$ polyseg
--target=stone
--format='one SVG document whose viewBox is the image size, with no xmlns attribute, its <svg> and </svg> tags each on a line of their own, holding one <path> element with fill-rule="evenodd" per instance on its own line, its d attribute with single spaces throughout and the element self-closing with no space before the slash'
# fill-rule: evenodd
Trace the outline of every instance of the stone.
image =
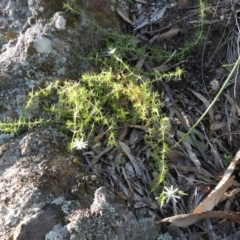
<svg viewBox="0 0 240 240">
<path fill-rule="evenodd" d="M 155 225 L 156 214 L 149 209 L 139 209 L 135 210 L 128 208 L 125 201 L 111 191 L 111 186 L 99 175 L 86 171 L 86 162 L 80 157 L 68 152 L 66 148 L 71 139 L 53 127 L 47 126 L 40 126 L 30 130 L 25 128 L 17 135 L 4 133 L 0 133 L 0 240 L 11 239 L 15 240 L 64 239 L 152 239 L 157 235 L 158 229 Z M 8 0 L 1 0 L 0 8 L 0 119 L 17 119 L 23 112 L 23 107 L 26 103 L 29 92 L 46 86 L 57 79 L 63 80 L 68 79 L 77 80 L 81 73 L 92 67 L 85 62 L 80 60 L 79 56 L 89 56 L 94 49 L 101 49 L 104 37 L 108 34 L 108 30 L 118 28 L 117 18 L 112 10 L 112 2 L 106 0 L 94 1 L 69 1 L 80 14 L 74 14 L 64 9 L 63 4 L 64 0 L 20 0 L 16 1 Z M 40 103 L 37 98 L 26 116 L 30 118 L 39 117 L 40 113 Z M 72 159 L 79 158 L 77 165 Z M 78 55 L 72 53 L 73 48 Z"/>
</svg>

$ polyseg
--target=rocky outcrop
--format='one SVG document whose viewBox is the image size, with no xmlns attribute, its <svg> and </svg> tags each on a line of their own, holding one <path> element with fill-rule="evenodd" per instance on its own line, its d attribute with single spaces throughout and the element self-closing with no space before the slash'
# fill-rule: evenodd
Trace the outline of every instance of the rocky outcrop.
<svg viewBox="0 0 240 240">
<path fill-rule="evenodd" d="M 58 149 L 63 149 L 65 136 L 54 129 L 44 127 L 37 129 L 33 132 L 23 134 L 12 141 L 7 142 L 1 146 L 0 168 L 1 170 L 0 185 L 0 239 L 16 239 L 20 240 L 33 239 L 119 239 L 154 239 L 158 232 L 158 226 L 154 224 L 156 216 L 154 212 L 146 208 L 142 208 L 130 211 L 124 200 L 114 194 L 107 182 L 104 182 L 101 177 L 86 171 L 85 162 L 78 157 L 69 155 Z"/>
<path fill-rule="evenodd" d="M 42 126 L 33 130 L 22 132 L 17 136 L 0 133 L 0 239 L 36 240 L 47 239 L 154 239 L 159 229 L 154 223 L 156 216 L 154 212 L 146 208 L 130 209 L 122 199 L 113 193 L 110 186 L 100 176 L 87 171 L 86 164 L 80 156 L 73 156 L 67 152 L 66 147 L 69 138 L 50 126 Z M 98 1 L 70 1 L 81 14 L 75 14 L 63 8 L 63 1 L 28 0 L 2 0 L 0 6 L 0 119 L 14 119 L 20 115 L 28 94 L 32 89 L 47 85 L 57 79 L 76 79 L 81 72 L 92 67 L 83 60 L 93 49 L 98 49 L 103 45 L 101 40 L 107 29 L 118 27 L 116 19 L 112 11 L 111 1 L 102 0 Z M 31 110 L 32 116 L 37 116 L 39 110 L 36 104 L 36 108 Z"/>
<path fill-rule="evenodd" d="M 84 4 L 73 1 L 72 5 L 77 11 L 77 13 L 72 13 L 63 8 L 63 1 L 28 0 L 10 1 L 1 1 L 0 6 L 2 16 L 0 16 L 0 47 L 2 48 L 0 58 L 0 82 L 1 86 L 0 95 L 0 110 L 8 115 L 8 109 L 14 109 L 19 115 L 27 93 L 35 87 L 45 86 L 51 81 L 58 79 L 76 79 L 85 70 L 91 67 L 85 60 L 93 50 L 96 54 L 98 49 L 101 47 L 104 34 L 108 34 L 106 29 L 117 28 L 117 22 L 112 11 L 110 2 L 106 1 L 103 11 L 97 10 L 102 8 L 94 1 L 88 1 Z"/>
</svg>

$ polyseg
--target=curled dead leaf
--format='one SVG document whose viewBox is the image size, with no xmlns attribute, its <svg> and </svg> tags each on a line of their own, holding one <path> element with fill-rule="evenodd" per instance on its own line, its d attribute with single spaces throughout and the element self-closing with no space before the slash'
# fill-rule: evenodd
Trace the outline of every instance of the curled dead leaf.
<svg viewBox="0 0 240 240">
<path fill-rule="evenodd" d="M 167 32 L 160 35 L 158 37 L 156 40 L 158 42 L 165 40 L 169 41 L 173 40 L 171 39 L 176 36 L 180 31 L 180 29 L 178 28 L 176 29 L 172 29 L 168 31 Z"/>
<path fill-rule="evenodd" d="M 240 222 L 240 212 L 232 212 L 214 211 L 209 211 L 201 213 L 182 214 L 166 218 L 163 219 L 157 222 L 156 223 L 156 224 L 165 223 L 170 223 L 175 225 L 179 227 L 183 227 L 186 228 L 195 223 L 204 219 L 209 218 L 217 218 L 231 220 L 236 222 Z"/>
<path fill-rule="evenodd" d="M 236 166 L 240 159 L 240 149 L 236 154 L 232 161 L 226 170 L 221 180 L 215 188 L 208 196 L 208 197 L 195 208 L 194 213 L 198 213 L 211 210 L 221 199 L 226 190 L 232 185 L 234 178 L 234 176 L 231 177 L 232 174 Z"/>
<path fill-rule="evenodd" d="M 193 213 L 198 213 L 205 212 L 211 210 L 219 203 L 227 189 L 231 186 L 234 178 L 234 176 L 230 178 L 225 182 L 218 188 L 218 184 L 216 187 L 208 196 L 205 200 L 198 205 L 194 210 Z"/>
<path fill-rule="evenodd" d="M 104 133 L 98 134 L 98 135 L 94 137 L 93 141 L 96 143 L 100 141 L 103 137 L 105 135 L 105 131 Z"/>
</svg>

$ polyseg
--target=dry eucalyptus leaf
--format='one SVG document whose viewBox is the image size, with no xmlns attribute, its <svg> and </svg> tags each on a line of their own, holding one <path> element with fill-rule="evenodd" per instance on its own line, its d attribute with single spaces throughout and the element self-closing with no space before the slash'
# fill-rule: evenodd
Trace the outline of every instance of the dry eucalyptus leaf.
<svg viewBox="0 0 240 240">
<path fill-rule="evenodd" d="M 183 141 L 184 146 L 185 146 L 188 153 L 188 155 L 193 162 L 194 164 L 198 169 L 199 171 L 201 168 L 201 164 L 193 150 L 191 146 L 187 141 Z"/>
<path fill-rule="evenodd" d="M 194 210 L 193 213 L 200 213 L 212 210 L 220 201 L 224 195 L 224 194 L 229 187 L 232 186 L 232 181 L 233 183 L 234 176 L 228 179 L 219 187 L 218 188 L 218 184 L 216 187 L 207 197 L 204 201 L 199 204 Z"/>
<path fill-rule="evenodd" d="M 118 134 L 118 138 L 119 140 L 123 140 L 125 137 L 128 131 L 128 127 L 124 127 L 120 133 Z"/>
<path fill-rule="evenodd" d="M 176 164 L 177 163 L 177 159 L 186 158 L 188 158 L 187 154 L 183 151 L 184 150 L 178 147 L 173 147 L 171 148 L 170 148 L 167 154 L 167 156 L 172 162 Z"/>
<path fill-rule="evenodd" d="M 236 154 L 234 158 L 226 170 L 221 180 L 215 188 L 202 203 L 201 203 L 195 208 L 194 213 L 198 213 L 210 210 L 220 201 L 223 196 L 223 195 L 227 189 L 231 186 L 233 182 L 234 176 L 232 178 L 231 176 L 236 166 L 239 161 L 240 157 L 240 149 Z"/>
<path fill-rule="evenodd" d="M 143 135 L 144 134 L 143 130 L 137 128 L 133 128 L 133 129 L 130 135 L 129 141 L 131 144 L 135 142 L 140 139 Z"/>
<path fill-rule="evenodd" d="M 166 9 L 166 6 L 162 8 L 160 7 L 152 6 L 147 9 L 146 9 L 144 13 L 140 15 L 140 16 L 133 25 L 134 29 L 134 31 L 143 27 L 149 24 L 151 24 L 157 21 L 161 18 L 162 18 L 164 13 Z"/>
<path fill-rule="evenodd" d="M 114 191 L 118 196 L 125 200 L 127 200 L 127 198 L 123 191 Z"/>
<path fill-rule="evenodd" d="M 147 5 L 148 3 L 146 1 L 142 0 L 135 0 L 136 2 L 141 3 Z"/>
<path fill-rule="evenodd" d="M 118 14 L 120 15 L 118 16 L 121 16 L 124 20 L 132 25 L 133 23 L 123 12 L 119 7 L 116 9 Z"/>
<path fill-rule="evenodd" d="M 145 56 L 141 58 L 140 58 L 137 63 L 135 67 L 137 70 L 141 70 L 146 58 L 146 56 Z"/>
<path fill-rule="evenodd" d="M 122 169 L 122 172 L 125 179 L 131 192 L 132 195 L 134 193 L 134 191 L 128 178 L 124 167 L 120 168 Z"/>
<path fill-rule="evenodd" d="M 104 137 L 105 133 L 106 132 L 99 134 L 98 135 L 94 137 L 93 141 L 96 143 L 98 142 Z"/>
<path fill-rule="evenodd" d="M 189 21 L 189 23 L 194 24 L 199 23 L 208 24 L 212 24 L 222 21 L 220 20 L 217 19 L 213 20 L 209 21 L 211 20 L 200 20 L 202 21 L 198 20 L 195 20 Z"/>
<path fill-rule="evenodd" d="M 196 92 L 193 90 L 191 90 L 193 94 L 199 98 L 204 104 L 206 107 L 207 108 L 209 107 L 210 103 L 207 99 L 200 94 Z M 214 116 L 213 109 L 211 108 L 208 113 L 209 113 L 210 118 L 213 123 L 214 120 Z"/>
<path fill-rule="evenodd" d="M 176 29 L 172 29 L 167 32 L 160 35 L 159 36 L 156 40 L 157 41 L 162 41 L 164 40 L 171 41 L 173 37 L 175 37 L 180 31 L 180 29 L 178 28 Z"/>
<path fill-rule="evenodd" d="M 217 144 L 218 143 L 213 143 L 211 146 L 211 151 L 214 158 L 214 165 L 215 165 L 217 170 L 219 171 L 223 171 L 221 170 L 225 169 L 221 160 L 221 156 L 218 149 Z"/>
<path fill-rule="evenodd" d="M 204 219 L 209 218 L 217 218 L 226 219 L 238 222 L 240 222 L 240 212 L 233 212 L 213 211 L 206 211 L 208 212 L 198 213 L 186 214 L 182 214 L 166 218 L 163 219 L 155 223 L 158 223 L 156 224 L 165 223 L 170 223 L 175 225 L 179 227 L 183 227 L 186 228 L 195 223 Z"/>
<path fill-rule="evenodd" d="M 133 155 L 129 152 L 131 152 L 130 148 L 123 142 L 119 141 L 118 142 L 123 151 L 127 156 L 133 165 L 135 172 L 137 176 L 141 176 L 141 171 L 136 161 L 136 160 Z"/>
<path fill-rule="evenodd" d="M 140 125 L 129 125 L 129 127 L 141 129 L 146 132 L 149 130 L 148 127 Z"/>
<path fill-rule="evenodd" d="M 167 64 L 163 65 L 157 67 L 154 67 L 153 69 L 160 72 L 164 72 L 168 71 L 171 67 Z"/>
<path fill-rule="evenodd" d="M 113 148 L 114 147 L 110 146 L 106 148 L 100 153 L 96 156 L 95 155 L 91 161 L 92 166 L 95 165 L 99 160 L 101 156 L 102 158 L 102 156 Z"/>
<path fill-rule="evenodd" d="M 195 147 L 195 144 L 192 139 L 191 136 L 185 136 L 186 133 L 185 133 L 181 131 L 177 130 L 177 135 L 182 138 L 184 137 L 184 140 L 189 143 L 194 147 Z M 204 142 L 200 141 L 198 141 L 198 139 L 196 144 L 198 144 L 201 148 L 202 149 L 204 150 L 207 149 L 207 146 Z"/>
<path fill-rule="evenodd" d="M 133 183 L 132 181 L 132 186 L 135 190 L 137 192 L 141 195 L 144 196 L 145 194 L 145 192 L 143 188 L 142 184 L 138 183 L 140 182 L 135 181 Z"/>
<path fill-rule="evenodd" d="M 214 131 L 222 128 L 226 126 L 227 124 L 227 122 L 222 122 L 214 121 L 211 123 L 210 130 Z"/>
</svg>

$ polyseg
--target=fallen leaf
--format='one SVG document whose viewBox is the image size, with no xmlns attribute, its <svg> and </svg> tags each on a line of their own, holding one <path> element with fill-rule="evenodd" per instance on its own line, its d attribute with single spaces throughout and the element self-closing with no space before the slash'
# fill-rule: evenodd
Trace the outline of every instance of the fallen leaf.
<svg viewBox="0 0 240 240">
<path fill-rule="evenodd" d="M 166 218 L 163 219 L 155 223 L 157 224 L 166 223 L 170 223 L 175 225 L 179 227 L 183 227 L 186 228 L 195 223 L 204 219 L 209 218 L 215 218 L 226 219 L 231 220 L 236 222 L 240 222 L 240 212 L 232 212 L 214 211 L 209 211 L 201 213 L 182 214 Z"/>
<path fill-rule="evenodd" d="M 143 136 L 143 131 L 139 129 L 135 128 L 134 128 L 130 135 L 130 137 L 129 142 L 132 143 L 136 142 L 140 137 L 142 134 Z"/>
<path fill-rule="evenodd" d="M 193 94 L 199 98 L 204 104 L 206 107 L 207 108 L 209 107 L 210 103 L 207 99 L 200 94 L 196 92 L 193 90 L 191 90 Z M 208 111 L 211 121 L 212 122 L 213 122 L 215 118 L 214 117 L 213 109 L 211 107 L 209 111 L 209 113 Z"/>
<path fill-rule="evenodd" d="M 201 237 L 208 232 L 191 232 L 193 233 L 189 233 L 189 239 L 187 240 L 201 240 L 205 238 Z"/>
<path fill-rule="evenodd" d="M 122 169 L 122 172 L 125 179 L 131 192 L 132 195 L 134 193 L 134 191 L 128 178 L 125 170 L 123 166 L 121 169 Z"/>
<path fill-rule="evenodd" d="M 95 155 L 91 161 L 91 164 L 92 166 L 96 164 L 100 158 L 102 156 L 113 148 L 114 147 L 110 146 L 106 148 L 100 153 L 96 156 Z"/>
<path fill-rule="evenodd" d="M 121 181 L 120 179 L 119 181 L 119 176 L 115 176 L 117 175 L 110 172 L 111 176 L 115 183 L 117 183 L 117 184 L 123 191 L 123 192 L 128 199 L 130 196 L 130 194 L 128 190 L 125 186 Z"/>
<path fill-rule="evenodd" d="M 211 151 L 214 158 L 214 165 L 215 165 L 217 170 L 219 171 L 217 172 L 223 171 L 225 169 L 222 162 L 220 153 L 219 152 L 217 145 L 216 147 L 217 143 L 213 142 L 213 144 L 211 144 Z M 214 140 L 215 142 L 215 139 Z"/>
<path fill-rule="evenodd" d="M 123 140 L 125 137 L 128 131 L 128 127 L 124 127 L 123 130 L 124 131 L 120 131 L 122 132 L 117 135 L 119 135 L 118 138 L 119 140 Z"/>
<path fill-rule="evenodd" d="M 177 159 L 180 158 L 186 158 L 188 157 L 186 153 L 183 151 L 184 150 L 178 147 L 173 147 L 171 148 L 170 148 L 167 154 L 167 156 L 173 163 L 177 164 Z"/>
<path fill-rule="evenodd" d="M 105 135 L 105 131 L 104 133 L 98 134 L 98 135 L 94 137 L 93 141 L 96 143 L 100 141 L 103 137 Z"/>
<path fill-rule="evenodd" d="M 139 125 L 129 125 L 129 127 L 131 127 L 141 129 L 145 131 L 146 133 L 149 129 L 149 128 L 145 126 Z"/>
<path fill-rule="evenodd" d="M 191 145 L 195 147 L 195 145 L 191 137 L 189 136 L 185 136 L 185 133 L 181 131 L 177 130 L 177 135 L 181 137 L 182 139 L 184 136 L 184 140 L 191 144 Z M 197 140 L 197 141 L 196 145 L 197 143 L 201 148 L 203 150 L 207 149 L 207 147 L 205 143 L 203 142 L 201 142 Z"/>
<path fill-rule="evenodd" d="M 173 37 L 175 37 L 180 31 L 180 29 L 178 28 L 176 29 L 172 29 L 167 32 L 160 35 L 158 37 L 156 40 L 157 41 L 162 41 L 164 40 L 171 41 Z"/>
<path fill-rule="evenodd" d="M 123 12 L 119 7 L 116 9 L 118 14 L 120 15 L 118 16 L 121 16 L 124 20 L 132 25 L 133 23 Z"/>
<path fill-rule="evenodd" d="M 164 8 L 153 6 L 151 6 L 142 14 L 140 16 L 133 25 L 134 29 L 134 31 L 143 27 L 149 24 L 151 24 L 157 21 L 161 18 L 162 18 L 165 11 L 167 7 L 168 6 L 162 7 Z"/>
<path fill-rule="evenodd" d="M 217 19 L 213 20 L 209 21 L 211 20 L 200 20 L 202 21 L 198 20 L 194 20 L 188 22 L 190 23 L 193 24 L 199 23 L 208 24 L 212 24 L 222 21 L 220 19 Z"/>
<path fill-rule="evenodd" d="M 123 191 L 114 191 L 114 193 L 115 193 L 120 197 L 125 200 L 127 200 L 127 198 Z"/>
<path fill-rule="evenodd" d="M 213 178 L 214 180 L 214 176 L 213 176 L 208 172 L 204 169 L 202 167 L 200 172 L 196 167 L 191 167 L 180 165 L 179 166 L 175 164 L 169 164 L 169 167 L 173 169 L 176 169 L 189 172 L 192 173 L 194 173 L 198 178 L 203 180 L 207 183 L 209 183 Z"/>
<path fill-rule="evenodd" d="M 192 149 L 191 145 L 187 142 L 185 141 L 183 141 L 184 146 L 185 146 L 188 153 L 188 155 L 193 162 L 194 164 L 198 169 L 199 171 L 201 167 L 201 164 L 196 155 Z"/>
<path fill-rule="evenodd" d="M 212 210 L 220 201 L 224 195 L 224 194 L 226 191 L 232 184 L 234 177 L 234 176 L 228 179 L 219 187 L 219 183 L 212 192 L 208 195 L 206 199 L 205 199 L 194 209 L 193 213 L 200 213 Z"/>
<path fill-rule="evenodd" d="M 226 126 L 227 124 L 227 122 L 222 122 L 214 121 L 212 122 L 211 123 L 210 130 L 214 131 L 222 128 Z"/>
<path fill-rule="evenodd" d="M 136 164 L 136 159 L 134 158 L 130 152 L 132 151 L 130 149 L 124 142 L 118 141 L 119 144 L 122 149 L 132 163 L 136 174 L 139 178 L 142 174 L 141 175 L 141 171 L 137 163 Z"/>
<path fill-rule="evenodd" d="M 167 64 L 163 64 L 163 65 L 156 67 L 152 68 L 155 70 L 160 72 L 164 72 L 168 71 L 171 67 Z"/>
<path fill-rule="evenodd" d="M 136 2 L 141 3 L 147 5 L 148 3 L 146 1 L 142 0 L 135 0 Z"/>
<path fill-rule="evenodd" d="M 146 58 L 146 54 L 144 57 L 140 58 L 135 66 L 135 67 L 137 70 L 141 70 Z"/>
<path fill-rule="evenodd" d="M 137 192 L 141 195 L 144 196 L 144 189 L 142 185 L 143 184 L 138 183 L 140 182 L 134 181 L 132 182 L 132 186 L 136 191 Z"/>
</svg>

